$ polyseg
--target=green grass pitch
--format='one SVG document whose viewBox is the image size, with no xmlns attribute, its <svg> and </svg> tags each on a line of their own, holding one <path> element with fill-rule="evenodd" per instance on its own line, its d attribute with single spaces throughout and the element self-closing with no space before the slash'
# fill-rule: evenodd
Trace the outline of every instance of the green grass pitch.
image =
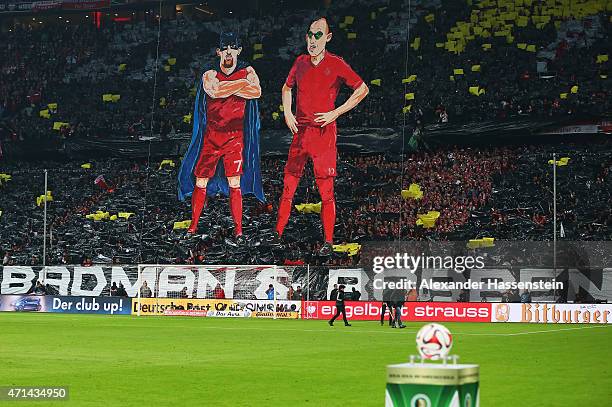
<svg viewBox="0 0 612 407">
<path fill-rule="evenodd" d="M 353 322 L 353 327 L 345 327 L 340 323 L 332 328 L 324 321 L 192 318 L 186 317 L 147 317 L 0 313 L 0 386 L 69 386 L 70 400 L 61 402 L 19 402 L 14 405 L 58 406 L 383 406 L 387 364 L 406 362 L 409 354 L 416 353 L 414 342 L 415 332 L 424 323 L 412 323 L 404 330 L 391 329 L 372 322 Z M 454 335 L 453 351 L 461 356 L 460 362 L 480 364 L 481 406 L 607 406 L 612 398 L 612 326 L 498 324 L 446 324 Z"/>
</svg>

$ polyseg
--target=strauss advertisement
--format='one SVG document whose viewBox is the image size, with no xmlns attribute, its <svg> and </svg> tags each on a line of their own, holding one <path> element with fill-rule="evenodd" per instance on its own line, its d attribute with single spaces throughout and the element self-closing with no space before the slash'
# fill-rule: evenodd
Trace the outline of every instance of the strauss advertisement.
<svg viewBox="0 0 612 407">
<path fill-rule="evenodd" d="M 402 310 L 402 321 L 429 321 L 452 322 L 491 322 L 491 304 L 487 303 L 440 303 L 430 302 L 424 303 L 410 302 L 406 302 Z M 382 311 L 382 304 L 379 302 L 371 302 L 347 302 L 346 306 L 347 318 L 354 320 L 380 320 Z M 330 319 L 336 312 L 335 302 L 329 301 L 311 301 L 304 304 L 305 313 L 304 318 L 311 319 Z"/>
</svg>

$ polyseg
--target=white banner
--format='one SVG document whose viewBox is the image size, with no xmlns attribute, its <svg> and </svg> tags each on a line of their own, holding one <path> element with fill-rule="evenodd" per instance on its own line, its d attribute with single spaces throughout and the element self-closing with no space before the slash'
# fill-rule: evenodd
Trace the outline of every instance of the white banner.
<svg viewBox="0 0 612 407">
<path fill-rule="evenodd" d="M 566 304 L 544 303 L 493 303 L 492 322 L 536 323 L 565 324 L 575 324 L 579 323 L 592 324 L 607 324 L 612 323 L 612 304 Z"/>
</svg>

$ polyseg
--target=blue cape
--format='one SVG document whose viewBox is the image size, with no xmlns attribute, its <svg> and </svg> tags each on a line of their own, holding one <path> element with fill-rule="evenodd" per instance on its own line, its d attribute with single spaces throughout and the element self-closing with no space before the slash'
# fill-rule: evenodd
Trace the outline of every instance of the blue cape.
<svg viewBox="0 0 612 407">
<path fill-rule="evenodd" d="M 253 194 L 260 202 L 265 202 L 261 177 L 259 146 L 259 137 L 260 121 L 257 100 L 251 99 L 246 101 L 244 124 L 243 173 L 241 177 L 241 188 L 242 194 Z M 206 94 L 203 90 L 202 80 L 200 80 L 195 101 L 193 118 L 193 129 L 191 143 L 182 161 L 178 179 L 178 198 L 182 201 L 193 194 L 195 177 L 193 173 L 200 154 L 206 129 L 207 120 L 206 111 Z M 223 161 L 219 160 L 215 174 L 209 181 L 207 185 L 207 196 L 214 196 L 220 193 L 227 196 L 229 192 L 229 186 L 224 172 Z M 239 64 L 236 69 L 243 69 L 247 65 Z"/>
</svg>

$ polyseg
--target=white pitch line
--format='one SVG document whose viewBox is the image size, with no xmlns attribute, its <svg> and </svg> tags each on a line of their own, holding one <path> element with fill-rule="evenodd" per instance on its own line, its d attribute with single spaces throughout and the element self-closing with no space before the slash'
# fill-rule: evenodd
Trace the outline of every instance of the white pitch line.
<svg viewBox="0 0 612 407">
<path fill-rule="evenodd" d="M 197 328 L 202 329 L 209 329 L 255 331 L 270 331 L 303 332 L 332 332 L 335 330 L 351 333 L 386 334 L 396 335 L 400 332 L 406 333 L 416 333 L 416 330 L 402 329 L 397 329 L 392 331 L 387 329 L 383 330 L 382 329 L 388 327 L 381 327 L 381 330 L 367 330 L 345 328 L 340 324 L 334 327 L 329 327 L 329 329 L 305 329 L 291 328 L 267 327 L 263 328 L 257 327 L 225 327 L 216 325 L 210 326 L 202 325 Z M 482 333 L 460 332 L 452 332 L 453 335 L 476 336 L 508 337 L 537 334 L 554 333 L 569 331 L 604 328 L 610 328 L 612 325 L 602 324 L 600 325 L 562 328 L 542 330 L 517 332 L 511 333 Z M 63 314 L 67 319 L 78 320 L 81 318 L 75 316 Z M 376 321 L 358 321 L 372 324 Z M 103 317 L 114 317 L 110 315 L 99 315 Z M 502 326 L 511 324 L 499 323 L 498 325 Z M 139 321 L 147 316 L 138 318 Z M 536 325 L 547 325 L 545 324 L 533 324 Z M 413 320 L 408 323 L 415 323 Z M 423 323 L 427 323 L 425 320 Z"/>
<path fill-rule="evenodd" d="M 580 327 L 564 328 L 544 330 L 532 331 L 528 331 L 512 333 L 465 333 L 457 332 L 453 334 L 476 336 L 515 336 L 535 334 L 548 333 L 553 333 L 565 331 L 582 330 L 586 329 L 609 328 L 611 325 L 598 325 L 594 326 L 588 326 Z"/>
<path fill-rule="evenodd" d="M 395 336 L 398 332 L 409 333 L 417 333 L 417 330 L 397 329 L 395 331 L 385 330 L 366 330 L 345 328 L 340 325 L 336 327 L 331 327 L 328 329 L 309 329 L 287 328 L 268 327 L 264 328 L 256 327 L 232 327 L 210 326 L 201 326 L 197 328 L 209 329 L 232 330 L 273 331 L 302 332 L 332 332 L 335 330 L 340 330 L 341 332 L 356 333 L 394 334 Z M 605 328 L 609 328 L 611 325 L 598 325 L 596 326 L 590 326 L 567 328 L 551 329 L 547 330 L 529 331 L 510 333 L 479 333 L 457 332 L 453 332 L 453 335 L 478 336 L 498 336 L 507 337 L 525 335 L 549 333 L 555 333 L 565 331 Z"/>
</svg>

